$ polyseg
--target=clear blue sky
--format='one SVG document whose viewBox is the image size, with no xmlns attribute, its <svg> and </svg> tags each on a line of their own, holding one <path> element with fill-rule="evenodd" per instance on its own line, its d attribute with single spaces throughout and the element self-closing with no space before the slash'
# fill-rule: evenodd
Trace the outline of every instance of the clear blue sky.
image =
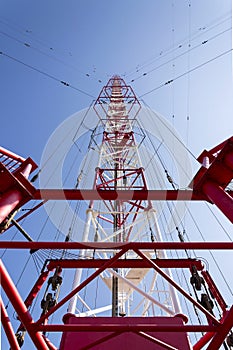
<svg viewBox="0 0 233 350">
<path fill-rule="evenodd" d="M 2 0 L 0 4 L 0 55 L 1 117 L 1 145 L 25 157 L 30 156 L 39 164 L 42 152 L 48 139 L 57 126 L 70 115 L 90 105 L 93 98 L 85 93 L 97 97 L 101 88 L 113 74 L 120 74 L 133 88 L 136 94 L 141 97 L 150 107 L 163 115 L 175 128 L 193 154 L 198 156 L 204 148 L 210 149 L 232 135 L 232 52 L 226 53 L 232 48 L 231 13 L 231 0 L 143 0 L 82 0 L 56 1 Z M 226 239 L 221 228 L 213 217 L 207 218 L 210 213 L 203 205 L 201 209 L 194 205 L 193 210 L 204 234 L 210 240 Z M 227 268 L 229 255 L 220 262 L 231 284 L 231 272 Z M 232 234 L 232 226 L 215 210 L 229 234 Z M 190 236 L 194 241 L 201 238 L 195 232 Z M 75 88 L 65 86 L 58 81 L 65 81 Z M 175 78 L 173 83 L 160 87 L 166 82 Z M 175 79 L 190 70 L 194 71 Z M 220 252 L 216 257 L 220 261 Z M 3 338 L 3 347 L 7 346 Z M 80 88 L 85 94 L 76 90 Z"/>
</svg>

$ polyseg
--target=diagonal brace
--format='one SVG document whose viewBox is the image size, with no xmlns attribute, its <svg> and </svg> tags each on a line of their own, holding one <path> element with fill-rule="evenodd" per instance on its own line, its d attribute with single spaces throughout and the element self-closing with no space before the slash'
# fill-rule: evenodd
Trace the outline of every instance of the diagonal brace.
<svg viewBox="0 0 233 350">
<path fill-rule="evenodd" d="M 124 247 L 123 249 L 110 259 L 101 267 L 91 275 L 84 281 L 72 291 L 57 304 L 53 307 L 45 314 L 41 316 L 39 320 L 34 324 L 39 325 L 53 313 L 63 305 L 69 300 L 83 288 L 89 283 L 102 273 L 103 271 L 112 266 L 112 264 L 116 261 L 123 255 L 128 251 L 127 247 Z"/>
<path fill-rule="evenodd" d="M 156 264 L 143 253 L 139 250 L 138 249 L 134 249 L 135 252 L 143 259 L 147 260 L 154 269 L 165 279 L 182 294 L 192 303 L 205 314 L 207 318 L 213 322 L 213 324 L 220 325 L 220 324 L 216 318 L 209 312 L 199 303 L 193 298 L 181 287 L 174 281 Z"/>
</svg>

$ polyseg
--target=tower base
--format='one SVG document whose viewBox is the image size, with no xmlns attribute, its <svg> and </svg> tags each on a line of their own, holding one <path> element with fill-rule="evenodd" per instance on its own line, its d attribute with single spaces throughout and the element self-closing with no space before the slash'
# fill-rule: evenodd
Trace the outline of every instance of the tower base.
<svg viewBox="0 0 233 350">
<path fill-rule="evenodd" d="M 64 322 L 68 327 L 68 331 L 63 333 L 59 350 L 76 350 L 81 349 L 108 350 L 129 350 L 127 349 L 140 350 L 144 349 L 151 350 L 178 349 L 187 350 L 192 349 L 186 332 L 180 332 L 179 330 L 184 324 L 184 320 L 182 316 L 168 317 L 126 317 L 122 318 L 118 317 L 92 317 L 84 318 L 78 317 L 68 314 L 64 316 Z"/>
</svg>

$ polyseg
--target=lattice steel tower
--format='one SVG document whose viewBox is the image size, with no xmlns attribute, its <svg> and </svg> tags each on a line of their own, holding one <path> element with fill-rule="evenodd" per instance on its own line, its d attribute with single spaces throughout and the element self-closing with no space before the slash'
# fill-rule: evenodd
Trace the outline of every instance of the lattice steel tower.
<svg viewBox="0 0 233 350">
<path fill-rule="evenodd" d="M 80 133 L 80 142 L 88 143 L 88 153 L 82 161 L 76 187 L 71 189 L 51 188 L 36 189 L 29 180 L 30 173 L 35 170 L 36 165 L 30 158 L 24 159 L 2 148 L 0 150 L 0 177 L 1 181 L 0 216 L 1 232 L 6 231 L 13 223 L 30 242 L 1 242 L 2 248 L 12 248 L 33 249 L 32 254 L 39 249 L 50 249 L 55 252 L 59 249 L 57 258 L 47 257 L 41 273 L 24 302 L 2 263 L 1 272 L 3 289 L 17 313 L 20 324 L 15 335 L 8 317 L 6 308 L 1 301 L 2 321 L 11 348 L 19 350 L 23 344 L 25 333 L 28 332 L 36 349 L 51 350 L 57 349 L 47 337 L 47 332 L 62 332 L 60 350 L 88 349 L 101 350 L 113 349 L 156 350 L 168 349 L 197 350 L 201 349 L 216 350 L 223 344 L 225 348 L 232 346 L 233 306 L 229 309 L 209 273 L 200 259 L 190 257 L 189 251 L 195 249 L 232 249 L 232 243 L 213 242 L 193 243 L 184 241 L 182 233 L 178 231 L 179 242 L 164 242 L 153 201 L 180 200 L 205 200 L 217 205 L 222 212 L 233 222 L 233 192 L 227 188 L 233 177 L 233 141 L 232 137 L 210 151 L 204 151 L 197 159 L 202 165 L 187 190 L 178 190 L 174 185 L 172 190 L 156 189 L 152 171 L 152 180 L 148 181 L 147 172 L 143 167 L 146 159 L 148 165 L 153 158 L 143 143 L 147 135 L 138 120 L 142 109 L 141 104 L 131 88 L 118 76 L 113 76 L 103 88 L 93 105 L 84 115 L 83 128 L 91 133 L 89 141 L 85 140 L 85 133 Z M 88 207 L 85 214 L 84 224 L 76 226 L 76 230 L 84 229 L 79 242 L 69 241 L 71 232 L 67 234 L 65 242 L 33 242 L 19 223 L 28 213 L 14 221 L 14 216 L 19 208 L 31 199 L 40 200 L 65 200 L 86 201 Z M 205 324 L 190 324 L 188 318 L 182 312 L 177 292 L 190 303 L 194 316 L 199 310 L 204 316 Z M 85 288 L 90 290 L 92 300 L 97 294 L 91 283 L 97 279 L 101 284 L 100 304 L 94 303 L 90 306 L 80 293 Z M 32 304 L 47 280 L 41 304 L 42 311 L 37 321 L 33 320 L 30 311 Z M 193 292 L 182 287 L 173 277 L 171 272 L 173 268 L 185 270 Z M 76 271 L 72 286 L 63 282 L 63 270 L 72 268 Z M 86 119 L 90 111 L 95 114 L 96 120 L 95 126 L 92 130 Z M 183 250 L 187 255 L 173 259 L 168 251 Z M 189 337 L 189 332 L 199 332 L 199 338 L 192 346 Z M 63 307 L 63 323 L 51 318 Z M 68 288 L 67 294 L 60 298 L 59 292 L 64 288 Z M 88 276 L 84 277 L 83 269 L 92 269 Z M 78 302 L 84 306 L 86 310 L 78 310 L 77 306 Z M 29 213 L 39 208 L 44 202 L 40 202 Z M 76 254 L 69 258 L 67 253 L 74 250 Z M 217 308 L 219 317 L 214 314 L 214 304 Z M 86 189 L 84 177 L 89 178 Z M 167 172 L 168 180 L 173 183 Z M 94 288 L 100 287 L 97 283 Z"/>
</svg>

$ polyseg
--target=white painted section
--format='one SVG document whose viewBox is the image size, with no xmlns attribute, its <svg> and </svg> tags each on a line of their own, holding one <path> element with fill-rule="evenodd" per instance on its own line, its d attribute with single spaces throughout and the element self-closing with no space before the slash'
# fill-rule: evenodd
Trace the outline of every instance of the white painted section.
<svg viewBox="0 0 233 350">
<path fill-rule="evenodd" d="M 92 217 L 92 209 L 88 209 L 87 212 L 86 221 L 83 234 L 82 240 L 83 242 L 87 242 L 90 228 L 90 225 Z M 72 287 L 72 290 L 74 290 L 80 283 L 82 275 L 82 269 L 76 269 Z M 75 313 L 77 301 L 77 295 L 74 295 L 71 299 L 69 304 L 68 311 L 68 312 L 73 313 Z M 86 250 L 81 250 L 80 253 L 80 259 L 82 259 L 84 257 L 85 251 Z"/>
</svg>

